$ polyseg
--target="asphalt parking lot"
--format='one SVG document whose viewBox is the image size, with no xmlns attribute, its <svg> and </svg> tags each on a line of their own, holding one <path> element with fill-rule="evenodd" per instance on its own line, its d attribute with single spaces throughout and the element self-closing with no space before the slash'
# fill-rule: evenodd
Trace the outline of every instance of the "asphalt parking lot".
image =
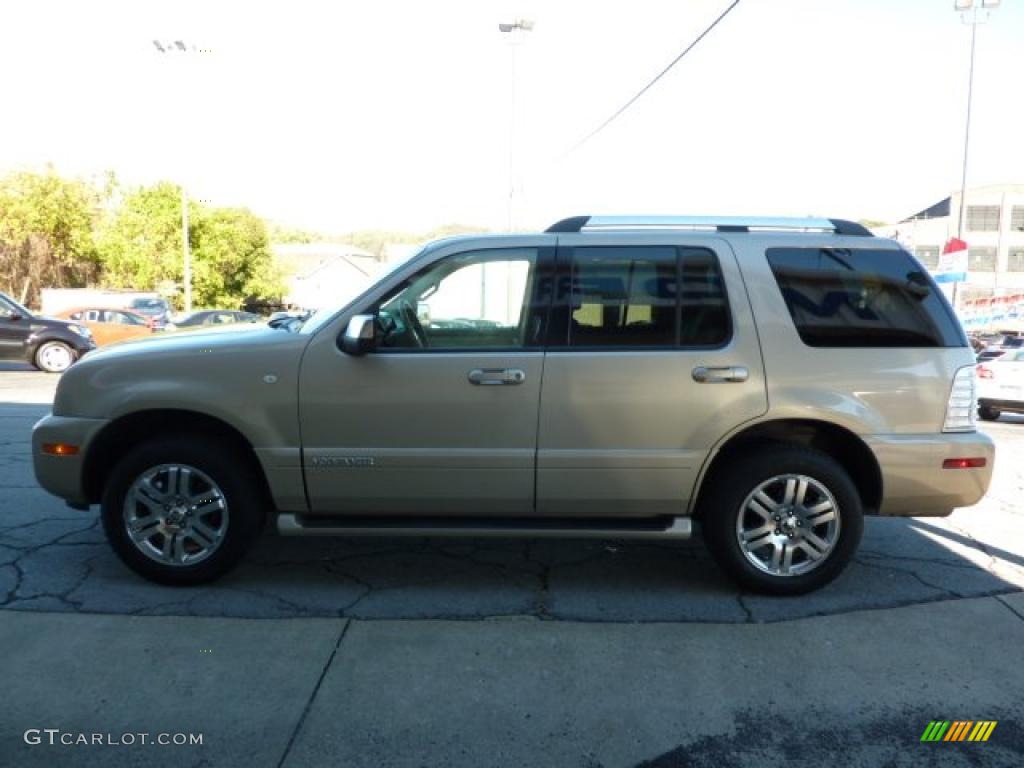
<svg viewBox="0 0 1024 768">
<path fill-rule="evenodd" d="M 698 540 L 680 545 L 608 541 L 477 541 L 433 539 L 293 540 L 269 532 L 240 569 L 215 585 L 188 590 L 149 585 L 120 565 L 103 541 L 95 512 L 75 512 L 35 486 L 29 453 L 30 426 L 48 410 L 57 377 L 9 364 L 0 369 L 0 652 L 0 676 L 26 697 L 0 715 L 0 751 L 23 764 L 137 764 L 138 748 L 31 749 L 20 733 L 46 719 L 90 732 L 148 725 L 139 712 L 154 706 L 193 732 L 205 724 L 162 699 L 159 681 L 175 680 L 179 662 L 196 672 L 183 677 L 189 698 L 222 704 L 229 689 L 243 695 L 204 728 L 216 748 L 160 748 L 157 763 L 277 765 L 726 765 L 818 762 L 844 738 L 850 764 L 920 764 L 920 734 L 931 719 L 999 719 L 990 743 L 946 750 L 939 763 L 1007 765 L 1024 758 L 1024 600 L 1024 417 L 982 425 L 999 443 L 994 484 L 983 503 L 943 519 L 868 519 L 858 559 L 838 581 L 818 593 L 792 600 L 741 594 L 715 567 Z M 117 644 L 136 635 L 148 654 L 166 650 L 168 661 L 137 657 Z M 146 663 L 158 679 L 128 683 L 117 670 Z M 118 702 L 118 684 L 136 686 L 137 703 Z M 197 655 L 206 643 L 223 667 Z M 25 678 L 24 666 L 39 662 L 38 673 Z M 172 686 L 172 703 L 186 694 Z"/>
</svg>

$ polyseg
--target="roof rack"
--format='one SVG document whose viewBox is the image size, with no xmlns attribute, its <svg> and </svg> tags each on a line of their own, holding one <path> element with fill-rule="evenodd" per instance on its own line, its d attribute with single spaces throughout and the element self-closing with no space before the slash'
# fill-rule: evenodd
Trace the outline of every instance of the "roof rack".
<svg viewBox="0 0 1024 768">
<path fill-rule="evenodd" d="M 843 219 L 774 217 L 747 217 L 725 216 L 710 217 L 692 216 L 577 216 L 560 220 L 545 231 L 549 233 L 571 233 L 596 230 L 643 229 L 653 228 L 666 229 L 709 230 L 720 232 L 781 231 L 796 232 L 827 232 L 839 235 L 861 236 L 872 237 L 872 233 L 861 224 Z"/>
</svg>

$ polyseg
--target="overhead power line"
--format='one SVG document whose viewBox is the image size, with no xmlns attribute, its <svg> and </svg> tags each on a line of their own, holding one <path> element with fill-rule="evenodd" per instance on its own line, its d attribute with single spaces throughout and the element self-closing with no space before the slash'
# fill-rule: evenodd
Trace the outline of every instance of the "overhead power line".
<svg viewBox="0 0 1024 768">
<path fill-rule="evenodd" d="M 569 149 L 563 156 L 569 155 L 595 136 L 621 115 L 630 107 L 666 74 L 695 47 L 739 4 L 740 0 L 733 0 L 733 2 L 674 59 L 660 72 L 621 107 L 603 122 Z"/>
</svg>

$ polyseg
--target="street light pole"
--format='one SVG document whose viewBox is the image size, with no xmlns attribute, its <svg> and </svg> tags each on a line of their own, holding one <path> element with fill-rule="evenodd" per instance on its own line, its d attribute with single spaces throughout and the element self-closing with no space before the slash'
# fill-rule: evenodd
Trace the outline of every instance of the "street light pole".
<svg viewBox="0 0 1024 768">
<path fill-rule="evenodd" d="M 970 131 L 973 95 L 973 85 L 975 58 L 977 25 L 987 20 L 991 10 L 999 6 L 1001 0 L 954 0 L 954 9 L 961 14 L 962 22 L 971 26 L 971 37 L 965 130 L 959 206 L 956 236 L 958 240 L 962 240 L 966 219 L 967 206 L 966 199 L 966 184 L 968 164 Z M 953 283 L 953 305 L 956 306 L 958 282 Z"/>
<path fill-rule="evenodd" d="M 187 190 L 183 183 L 181 187 L 182 229 L 184 268 L 183 272 L 184 292 L 184 311 L 187 313 L 192 311 L 192 277 L 189 226 L 189 207 Z"/>
<path fill-rule="evenodd" d="M 510 51 L 510 67 L 511 77 L 510 92 L 509 150 L 508 165 L 509 184 L 507 206 L 507 229 L 512 232 L 514 225 L 514 207 L 516 179 L 515 175 L 516 123 L 517 96 L 516 79 L 516 47 L 523 42 L 525 33 L 531 31 L 534 26 L 534 22 L 526 19 L 522 19 L 509 23 L 498 23 L 499 31 L 508 36 Z"/>
<path fill-rule="evenodd" d="M 192 269 L 189 230 L 189 206 L 186 186 L 181 184 L 181 203 L 183 254 L 183 278 L 184 312 L 192 312 Z M 195 50 L 195 46 L 187 44 L 180 40 L 163 43 L 158 40 L 153 40 L 153 45 L 160 54 L 185 53 Z"/>
</svg>

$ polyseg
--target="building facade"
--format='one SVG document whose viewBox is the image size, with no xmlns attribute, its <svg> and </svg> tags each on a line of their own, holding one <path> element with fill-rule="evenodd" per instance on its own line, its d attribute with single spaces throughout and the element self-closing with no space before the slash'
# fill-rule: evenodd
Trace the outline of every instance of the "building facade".
<svg viewBox="0 0 1024 768">
<path fill-rule="evenodd" d="M 968 272 L 966 281 L 958 285 L 957 302 L 1007 296 L 1024 293 L 1024 184 L 1004 184 L 967 189 L 965 217 L 962 232 L 958 236 L 968 244 Z M 959 192 L 896 224 L 876 228 L 875 233 L 899 240 L 930 269 L 936 269 L 944 244 L 951 238 L 957 237 L 961 207 Z"/>
</svg>

